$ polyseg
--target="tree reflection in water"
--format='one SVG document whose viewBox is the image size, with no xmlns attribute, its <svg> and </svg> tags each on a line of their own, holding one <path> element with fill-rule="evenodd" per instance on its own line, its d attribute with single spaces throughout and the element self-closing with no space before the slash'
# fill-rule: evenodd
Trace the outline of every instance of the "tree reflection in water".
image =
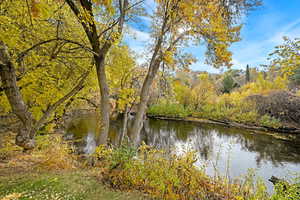
<svg viewBox="0 0 300 200">
<path fill-rule="evenodd" d="M 203 165 L 203 163 L 214 162 L 219 159 L 219 169 L 221 173 L 226 171 L 226 166 L 230 156 L 230 174 L 233 176 L 239 176 L 246 173 L 248 168 L 254 168 L 258 169 L 258 174 L 266 180 L 273 175 L 280 176 L 286 176 L 288 171 L 295 172 L 300 172 L 300 140 L 290 141 L 278 139 L 270 135 L 255 133 L 251 131 L 242 129 L 213 125 L 195 123 L 178 121 L 146 119 L 140 136 L 140 141 L 144 141 L 147 144 L 157 148 L 180 153 L 187 149 L 197 151 L 199 156 L 199 165 Z M 85 118 L 85 120 L 77 120 L 77 124 L 73 122 L 71 130 L 78 136 L 86 135 L 90 132 L 98 129 L 94 127 L 97 123 L 92 119 Z M 112 122 L 110 134 L 111 143 L 115 145 L 119 144 L 120 135 L 122 128 L 122 123 L 119 119 L 118 121 Z M 213 169 L 208 167 L 208 171 L 213 175 Z M 129 127 L 131 123 L 129 120 Z"/>
</svg>

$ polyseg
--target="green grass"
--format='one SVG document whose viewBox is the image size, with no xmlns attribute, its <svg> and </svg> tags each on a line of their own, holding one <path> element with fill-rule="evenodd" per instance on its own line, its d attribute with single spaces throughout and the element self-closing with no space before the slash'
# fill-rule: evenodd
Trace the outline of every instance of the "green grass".
<svg viewBox="0 0 300 200">
<path fill-rule="evenodd" d="M 42 200 L 53 200 L 57 199 L 66 200 L 112 200 L 134 200 L 147 199 L 140 194 L 132 193 L 128 193 L 119 191 L 115 191 L 107 188 L 100 183 L 100 181 L 85 172 L 78 172 L 68 172 L 62 173 L 32 174 L 33 173 L 28 174 L 0 177 L 0 199 L 4 198 L 11 194 L 21 194 L 20 200 L 27 200 L 31 199 Z"/>
</svg>

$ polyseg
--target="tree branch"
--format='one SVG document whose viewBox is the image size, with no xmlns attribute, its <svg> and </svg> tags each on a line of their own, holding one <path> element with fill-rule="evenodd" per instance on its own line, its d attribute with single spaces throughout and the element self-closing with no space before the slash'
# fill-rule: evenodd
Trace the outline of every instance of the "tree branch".
<svg viewBox="0 0 300 200">
<path fill-rule="evenodd" d="M 84 87 L 84 83 L 89 74 L 90 71 L 88 71 L 84 73 L 81 78 L 77 85 L 68 93 L 53 104 L 50 106 L 48 108 L 44 114 L 40 119 L 35 125 L 35 129 L 38 130 L 49 117 L 57 108 L 58 107 L 62 104 L 68 99 L 75 95 Z"/>
<path fill-rule="evenodd" d="M 72 40 L 61 38 L 55 38 L 47 40 L 46 40 L 38 43 L 34 45 L 26 50 L 20 53 L 17 58 L 17 62 L 21 62 L 23 59 L 29 52 L 42 45 L 45 44 L 55 41 L 64 41 L 68 43 L 76 44 L 77 45 L 83 49 L 86 50 L 91 53 L 95 55 L 99 55 L 98 54 L 88 47 L 87 47 L 84 45 L 78 42 Z"/>
</svg>

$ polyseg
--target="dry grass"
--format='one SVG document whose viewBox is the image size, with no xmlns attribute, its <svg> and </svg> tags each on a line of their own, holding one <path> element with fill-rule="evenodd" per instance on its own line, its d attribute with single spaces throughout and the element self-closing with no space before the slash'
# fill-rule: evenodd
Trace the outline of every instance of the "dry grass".
<svg viewBox="0 0 300 200">
<path fill-rule="evenodd" d="M 3 141 L 3 146 L 0 150 L 0 165 L 1 171 L 7 170 L 9 173 L 13 168 L 15 172 L 23 171 L 40 170 L 70 170 L 74 169 L 79 166 L 79 162 L 77 162 L 77 158 L 72 154 L 72 149 L 69 145 L 62 141 L 61 136 L 53 134 L 41 136 L 36 136 L 36 142 L 37 144 L 35 149 L 29 152 L 23 152 L 21 148 L 20 148 L 14 144 L 14 140 L 15 134 L 10 133 L 5 135 Z"/>
</svg>

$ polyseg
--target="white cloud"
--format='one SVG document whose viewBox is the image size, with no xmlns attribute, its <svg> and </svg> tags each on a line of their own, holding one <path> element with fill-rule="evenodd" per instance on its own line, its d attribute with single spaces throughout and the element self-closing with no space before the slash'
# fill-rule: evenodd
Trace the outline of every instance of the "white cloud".
<svg viewBox="0 0 300 200">
<path fill-rule="evenodd" d="M 283 39 L 281 39 L 285 36 L 292 38 L 299 37 L 300 35 L 300 18 L 296 20 L 279 29 L 279 30 L 269 41 L 277 45 L 281 43 L 282 43 Z"/>
<path fill-rule="evenodd" d="M 133 36 L 133 38 L 140 42 L 145 42 L 150 40 L 150 35 L 149 33 L 138 30 L 132 27 L 127 27 L 129 31 L 129 35 L 132 36 Z"/>
<path fill-rule="evenodd" d="M 267 57 L 268 59 L 268 54 L 274 51 L 274 47 L 283 43 L 283 37 L 286 36 L 291 38 L 300 37 L 300 18 L 298 19 L 274 30 L 268 30 L 272 34 L 268 34 L 259 40 L 242 41 L 234 45 L 232 49 L 233 55 L 233 60 L 234 68 L 244 69 L 247 64 L 253 67 L 259 67 L 260 64 L 267 64 L 268 62 Z M 272 32 L 273 31 L 273 35 Z"/>
</svg>

